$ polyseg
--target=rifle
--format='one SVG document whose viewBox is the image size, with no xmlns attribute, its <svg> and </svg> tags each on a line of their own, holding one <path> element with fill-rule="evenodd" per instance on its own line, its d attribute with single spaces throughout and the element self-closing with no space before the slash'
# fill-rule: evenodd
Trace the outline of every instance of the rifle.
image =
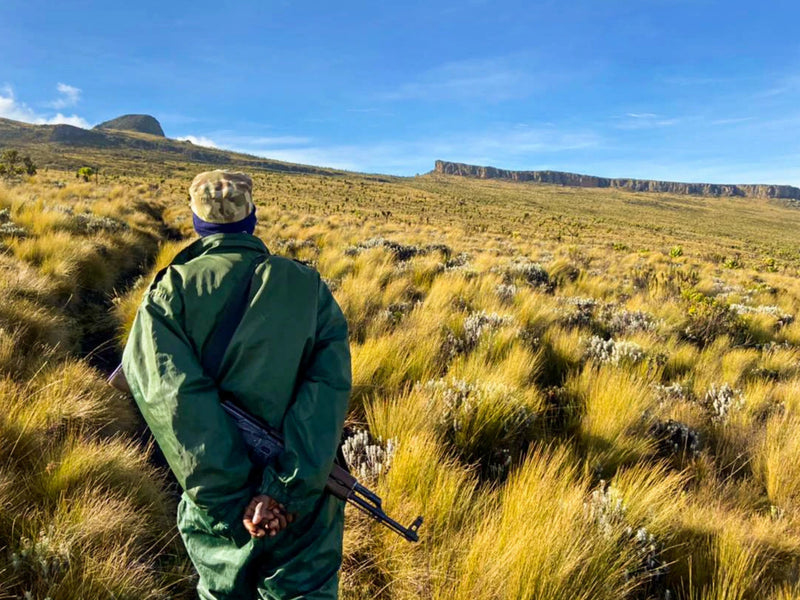
<svg viewBox="0 0 800 600">
<path fill-rule="evenodd" d="M 409 527 L 404 527 L 387 515 L 382 508 L 382 500 L 378 495 L 359 483 L 357 479 L 341 466 L 334 463 L 326 484 L 326 491 L 334 496 L 351 504 L 380 523 L 388 527 L 409 541 L 418 542 L 418 530 L 424 521 L 420 515 Z M 241 433 L 251 459 L 256 465 L 262 468 L 274 461 L 284 449 L 284 442 L 281 432 L 242 409 L 234 403 L 230 394 L 224 394 L 221 405 L 234 422 Z M 131 391 L 120 364 L 108 379 L 108 383 L 116 389 L 130 395 Z"/>
</svg>

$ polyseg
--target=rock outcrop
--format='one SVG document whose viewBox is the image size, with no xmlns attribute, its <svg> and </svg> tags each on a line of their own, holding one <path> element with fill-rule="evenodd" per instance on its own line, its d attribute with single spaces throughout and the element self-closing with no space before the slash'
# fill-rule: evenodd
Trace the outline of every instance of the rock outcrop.
<svg viewBox="0 0 800 600">
<path fill-rule="evenodd" d="M 488 166 L 479 166 L 436 160 L 434 172 L 444 174 L 483 179 L 502 179 L 514 181 L 531 182 L 578 187 L 605 188 L 617 188 L 640 192 L 655 192 L 690 195 L 710 196 L 741 197 L 800 200 L 800 188 L 786 185 L 757 185 L 686 183 L 631 179 L 614 179 L 556 171 L 516 171 L 500 169 Z"/>
<path fill-rule="evenodd" d="M 130 115 L 124 115 L 114 119 L 96 125 L 93 129 L 111 129 L 123 131 L 129 131 L 148 134 L 160 137 L 165 137 L 165 134 L 158 120 L 149 115 L 144 115 L 132 114 Z"/>
<path fill-rule="evenodd" d="M 65 144 L 79 146 L 104 147 L 110 147 L 115 145 L 110 138 L 100 131 L 89 130 L 65 124 L 60 124 L 53 127 L 48 141 Z"/>
</svg>

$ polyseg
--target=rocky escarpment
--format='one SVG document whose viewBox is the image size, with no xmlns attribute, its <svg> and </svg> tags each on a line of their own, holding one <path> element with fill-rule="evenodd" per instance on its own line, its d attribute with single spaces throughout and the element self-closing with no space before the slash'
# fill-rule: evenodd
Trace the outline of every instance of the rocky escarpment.
<svg viewBox="0 0 800 600">
<path fill-rule="evenodd" d="M 160 137 L 165 137 L 165 134 L 158 120 L 149 115 L 129 114 L 96 125 L 93 129 L 110 129 L 124 131 L 129 131 L 148 134 Z"/>
<path fill-rule="evenodd" d="M 640 192 L 656 192 L 691 195 L 800 200 L 800 188 L 786 185 L 755 185 L 688 183 L 631 179 L 615 179 L 555 171 L 516 171 L 500 169 L 488 166 L 479 166 L 436 160 L 434 172 L 443 174 L 484 179 L 502 179 L 516 181 L 540 183 L 579 187 L 602 188 L 617 188 Z"/>
</svg>

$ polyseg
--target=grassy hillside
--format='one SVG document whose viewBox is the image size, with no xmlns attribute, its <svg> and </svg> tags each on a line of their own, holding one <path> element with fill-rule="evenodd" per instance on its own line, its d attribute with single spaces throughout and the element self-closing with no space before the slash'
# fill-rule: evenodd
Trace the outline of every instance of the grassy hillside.
<svg viewBox="0 0 800 600">
<path fill-rule="evenodd" d="M 219 149 L 196 146 L 191 143 L 135 131 L 124 131 L 107 128 L 88 130 L 68 125 L 33 125 L 0 118 L 0 149 L 17 149 L 31 155 L 41 168 L 75 170 L 83 166 L 91 166 L 102 175 L 128 175 L 146 173 L 159 178 L 181 174 L 202 164 L 210 168 L 226 168 L 234 164 L 257 170 L 297 173 L 334 174 L 331 169 L 288 163 Z M 105 124 L 124 126 L 126 121 L 115 120 Z"/>
<path fill-rule="evenodd" d="M 260 223 L 257 233 L 273 252 L 312 262 L 329 283 L 350 322 L 355 386 L 349 419 L 384 450 L 383 466 L 362 461 L 354 466 L 403 522 L 425 515 L 420 544 L 409 543 L 348 511 L 342 598 L 469 598 L 781 600 L 799 599 L 800 533 L 800 335 L 797 231 L 800 211 L 762 200 L 694 198 L 429 176 L 390 178 L 253 171 Z M 191 573 L 171 525 L 175 504 L 164 476 L 150 463 L 134 408 L 102 385 L 103 362 L 86 354 L 102 340 L 122 340 L 156 263 L 165 264 L 190 239 L 191 221 L 185 193 L 196 167 L 184 162 L 181 170 L 109 176 L 98 183 L 76 184 L 72 173 L 53 171 L 0 187 L 3 304 L 0 319 L 0 583 L 0 597 L 100 598 L 191 597 Z"/>
</svg>

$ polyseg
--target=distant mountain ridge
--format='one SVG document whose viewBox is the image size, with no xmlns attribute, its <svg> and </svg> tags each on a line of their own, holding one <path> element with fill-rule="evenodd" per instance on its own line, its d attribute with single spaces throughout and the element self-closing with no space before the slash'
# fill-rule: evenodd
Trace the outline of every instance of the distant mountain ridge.
<svg viewBox="0 0 800 600">
<path fill-rule="evenodd" d="M 650 180 L 607 178 L 557 171 L 517 171 L 501 169 L 489 166 L 480 166 L 436 160 L 434 173 L 482 179 L 499 179 L 515 181 L 540 183 L 576 187 L 599 188 L 616 188 L 639 192 L 655 192 L 690 195 L 800 200 L 800 188 L 786 185 L 732 184 L 685 183 Z"/>
<path fill-rule="evenodd" d="M 323 167 L 295 164 L 226 150 L 195 145 L 190 142 L 167 138 L 157 120 L 149 115 L 126 115 L 100 124 L 91 130 L 65 124 L 51 125 L 36 125 L 0 118 L 0 149 L 16 149 L 29 154 L 40 167 L 74 169 L 88 165 L 101 168 L 105 173 L 159 170 L 181 172 L 187 163 L 217 168 L 254 169 L 268 171 L 319 174 L 331 174 L 339 171 Z"/>
</svg>

